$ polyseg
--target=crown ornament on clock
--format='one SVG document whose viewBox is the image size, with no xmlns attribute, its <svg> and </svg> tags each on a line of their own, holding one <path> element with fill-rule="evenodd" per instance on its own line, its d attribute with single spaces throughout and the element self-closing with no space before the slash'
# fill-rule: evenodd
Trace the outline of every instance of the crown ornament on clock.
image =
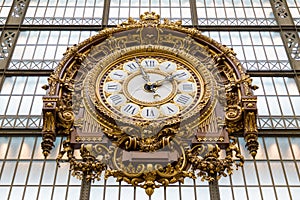
<svg viewBox="0 0 300 200">
<path fill-rule="evenodd" d="M 143 21 L 148 21 L 148 22 L 150 21 L 154 23 L 158 23 L 160 19 L 160 15 L 155 13 L 156 12 L 145 12 L 144 14 L 140 15 L 140 20 Z"/>
</svg>

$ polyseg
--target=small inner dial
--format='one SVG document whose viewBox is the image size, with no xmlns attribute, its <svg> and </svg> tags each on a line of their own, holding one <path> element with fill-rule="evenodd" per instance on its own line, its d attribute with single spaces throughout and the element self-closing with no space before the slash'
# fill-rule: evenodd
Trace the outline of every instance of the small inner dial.
<svg viewBox="0 0 300 200">
<path fill-rule="evenodd" d="M 190 66 L 177 60 L 162 56 L 137 56 L 124 59 L 109 66 L 103 74 L 99 78 L 100 86 L 98 96 L 105 105 L 116 114 L 142 120 L 149 120 L 164 119 L 181 115 L 192 109 L 200 101 L 203 82 L 202 77 Z"/>
<path fill-rule="evenodd" d="M 164 81 L 164 83 L 160 83 L 169 75 L 160 71 L 150 70 L 145 71 L 149 77 L 149 81 L 145 81 L 142 74 L 140 72 L 136 72 L 132 74 L 124 81 L 123 88 L 123 92 L 127 98 L 131 101 L 144 106 L 157 106 L 161 104 L 171 100 L 177 92 L 177 81 Z"/>
</svg>

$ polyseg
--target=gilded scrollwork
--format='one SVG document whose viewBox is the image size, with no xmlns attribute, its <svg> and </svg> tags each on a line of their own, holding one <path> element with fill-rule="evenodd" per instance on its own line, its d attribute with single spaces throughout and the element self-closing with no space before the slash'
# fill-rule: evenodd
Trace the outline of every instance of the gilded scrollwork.
<svg viewBox="0 0 300 200">
<path fill-rule="evenodd" d="M 166 165 L 158 164 L 153 164 L 149 161 L 145 160 L 145 163 L 135 164 L 133 160 L 127 164 L 124 160 L 121 155 L 114 153 L 115 156 L 114 161 L 116 168 L 112 170 L 106 170 L 105 178 L 107 178 L 111 176 L 116 177 L 118 181 L 124 181 L 135 186 L 138 186 L 145 189 L 146 192 L 150 197 L 153 193 L 155 188 L 157 188 L 178 182 L 183 182 L 185 177 L 195 178 L 194 173 L 185 170 L 187 163 L 183 148 L 182 150 L 177 149 L 177 151 L 181 151 L 182 156 L 179 157 L 176 162 L 168 163 Z M 172 146 L 177 144 L 177 140 L 174 145 L 174 141 L 168 145 L 175 151 L 176 147 Z M 117 152 L 120 150 L 116 149 L 114 150 Z"/>
<path fill-rule="evenodd" d="M 46 132 L 55 132 L 55 120 L 53 112 L 47 111 L 46 113 L 45 111 L 44 117 L 44 121 L 47 122 L 43 124 L 43 130 L 41 131 Z"/>
<path fill-rule="evenodd" d="M 242 108 L 240 106 L 236 105 L 228 105 L 226 111 L 226 115 L 225 115 L 227 120 L 235 122 L 236 121 L 240 120 L 242 116 Z"/>
</svg>

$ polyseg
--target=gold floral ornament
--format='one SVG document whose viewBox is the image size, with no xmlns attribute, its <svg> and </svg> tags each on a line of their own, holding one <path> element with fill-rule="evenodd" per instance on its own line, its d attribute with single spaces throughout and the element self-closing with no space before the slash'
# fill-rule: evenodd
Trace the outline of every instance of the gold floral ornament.
<svg viewBox="0 0 300 200">
<path fill-rule="evenodd" d="M 236 136 L 244 137 L 248 151 L 254 158 L 258 149 L 256 117 L 257 113 L 256 98 L 252 91 L 258 87 L 252 85 L 252 80 L 244 71 L 233 50 L 202 34 L 199 30 L 182 26 L 182 22 L 165 19 L 161 22 L 160 16 L 153 12 L 145 12 L 139 20 L 131 18 L 116 27 L 108 28 L 78 44 L 68 48 L 63 58 L 48 80 L 48 85 L 42 87 L 48 92 L 43 98 L 43 137 L 42 146 L 43 152 L 46 158 L 53 148 L 56 136 L 65 136 L 62 149 L 57 157 L 58 164 L 63 160 L 68 160 L 73 175 L 87 181 L 99 180 L 104 171 L 105 178 L 114 177 L 119 181 L 143 188 L 148 195 L 152 195 L 156 188 L 179 182 L 183 183 L 185 178 L 201 178 L 201 180 L 214 181 L 233 173 L 233 169 L 243 166 L 244 159 L 236 143 Z"/>
</svg>

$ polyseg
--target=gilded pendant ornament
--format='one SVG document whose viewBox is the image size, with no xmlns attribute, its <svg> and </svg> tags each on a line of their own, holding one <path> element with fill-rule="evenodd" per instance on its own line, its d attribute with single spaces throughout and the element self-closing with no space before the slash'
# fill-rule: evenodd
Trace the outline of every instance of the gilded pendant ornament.
<svg viewBox="0 0 300 200">
<path fill-rule="evenodd" d="M 66 136 L 62 149 L 57 157 L 57 162 L 68 160 L 72 174 L 80 179 L 90 181 L 99 180 L 102 175 L 106 178 L 115 177 L 117 181 L 123 181 L 134 186 L 143 188 L 150 197 L 157 188 L 178 182 L 183 182 L 185 178 L 200 178 L 201 180 L 214 181 L 233 173 L 234 168 L 242 167 L 244 159 L 236 143 L 237 136 L 244 137 L 248 151 L 254 158 L 258 149 L 256 117 L 257 113 L 256 98 L 252 91 L 258 87 L 252 85 L 252 80 L 244 71 L 233 50 L 202 34 L 198 29 L 183 27 L 180 21 L 172 22 L 167 19 L 161 20 L 159 15 L 153 12 L 146 12 L 137 20 L 131 18 L 116 27 L 106 29 L 78 44 L 68 48 L 59 64 L 48 80 L 48 84 L 43 87 L 48 93 L 43 98 L 43 135 L 42 148 L 45 158 L 51 152 L 57 135 Z"/>
</svg>

